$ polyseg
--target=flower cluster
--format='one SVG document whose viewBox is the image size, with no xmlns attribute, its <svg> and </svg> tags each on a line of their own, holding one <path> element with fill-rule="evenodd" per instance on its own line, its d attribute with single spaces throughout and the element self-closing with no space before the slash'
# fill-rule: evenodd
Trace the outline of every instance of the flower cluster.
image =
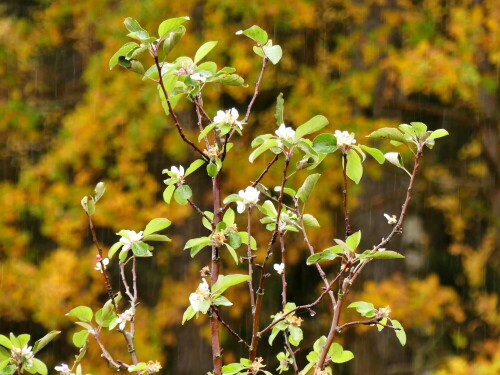
<svg viewBox="0 0 500 375">
<path fill-rule="evenodd" d="M 34 357 L 31 346 L 26 345 L 22 348 L 18 348 L 13 346 L 11 350 L 10 361 L 12 363 L 17 365 L 21 365 L 24 362 L 26 362 L 26 367 L 28 368 L 32 367 L 32 360 Z"/>
<path fill-rule="evenodd" d="M 238 121 L 239 114 L 237 110 L 235 108 L 231 108 L 231 109 L 224 111 L 221 110 L 217 111 L 217 114 L 214 118 L 214 123 L 221 124 L 223 123 L 229 125 L 233 127 L 235 126 L 242 130 L 242 122 Z"/>
<path fill-rule="evenodd" d="M 263 358 L 261 357 L 257 357 L 253 363 L 249 366 L 248 365 L 248 370 L 250 370 L 252 374 L 256 374 L 259 372 L 261 368 L 265 367 L 266 366 L 262 364 L 263 360 Z"/>
<path fill-rule="evenodd" d="M 285 124 L 281 124 L 279 128 L 275 131 L 275 135 L 276 134 L 280 140 L 280 141 L 291 142 L 294 140 L 295 135 L 295 131 L 294 129 L 290 127 L 286 127 Z M 280 144 L 281 148 L 282 144 Z"/>
<path fill-rule="evenodd" d="M 146 369 L 147 373 L 150 374 L 158 373 L 162 368 L 160 362 L 156 361 L 148 361 Z"/>
<path fill-rule="evenodd" d="M 241 199 L 242 200 L 240 200 L 236 202 L 237 206 L 237 211 L 238 213 L 242 213 L 244 212 L 246 208 L 256 205 L 258 203 L 260 192 L 252 186 L 248 186 L 244 191 L 240 190 L 238 194 Z"/>
<path fill-rule="evenodd" d="M 124 329 L 126 324 L 128 321 L 132 321 L 135 315 L 135 310 L 132 306 L 130 309 L 128 309 L 121 314 L 118 315 L 117 322 L 119 325 L 119 329 L 122 330 Z"/>
<path fill-rule="evenodd" d="M 197 72 L 190 75 L 191 80 L 195 81 L 196 82 L 206 82 L 206 77 L 203 75 Z"/>
<path fill-rule="evenodd" d="M 336 130 L 334 133 L 335 138 L 336 136 L 337 142 L 337 146 L 342 149 L 345 150 L 349 148 L 356 143 L 356 141 L 354 137 L 354 133 L 350 133 L 346 131 L 342 131 Z"/>
<path fill-rule="evenodd" d="M 283 274 L 285 266 L 284 263 L 279 263 L 281 264 L 274 264 L 274 266 L 273 266 L 275 271 L 279 274 Z"/>
<path fill-rule="evenodd" d="M 210 300 L 210 289 L 208 284 L 205 279 L 206 278 L 203 278 L 196 291 L 196 292 L 190 294 L 189 299 L 191 305 L 193 309 L 193 310 L 197 312 L 202 311 L 201 307 L 201 303 Z"/>
<path fill-rule="evenodd" d="M 71 373 L 71 369 L 70 368 L 67 364 L 63 363 L 61 365 L 57 366 L 56 366 L 53 368 L 61 374 L 59 375 L 74 375 L 74 373 Z"/>
<path fill-rule="evenodd" d="M 125 230 L 127 236 L 122 236 L 119 241 L 119 242 L 123 243 L 122 251 L 126 251 L 130 249 L 131 248 L 133 243 L 142 241 L 143 237 L 143 231 L 137 232 L 130 230 Z"/>
<path fill-rule="evenodd" d="M 100 271 L 102 274 L 107 267 L 109 263 L 109 259 L 107 258 L 102 259 L 102 258 L 98 253 L 96 256 L 97 261 L 94 269 Z"/>
<path fill-rule="evenodd" d="M 185 171 L 182 165 L 177 168 L 176 166 L 172 166 L 170 169 L 171 174 L 170 172 L 171 177 L 178 179 L 181 181 L 184 181 Z"/>
</svg>

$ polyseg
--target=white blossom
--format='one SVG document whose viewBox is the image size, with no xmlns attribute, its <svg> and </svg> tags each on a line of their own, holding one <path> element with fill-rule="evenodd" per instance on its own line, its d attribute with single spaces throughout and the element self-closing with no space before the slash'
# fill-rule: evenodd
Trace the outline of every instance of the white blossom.
<svg viewBox="0 0 500 375">
<path fill-rule="evenodd" d="M 387 219 L 388 223 L 388 224 L 393 225 L 397 223 L 397 217 L 398 216 L 394 215 L 391 216 L 385 213 L 384 212 L 384 217 Z"/>
<path fill-rule="evenodd" d="M 283 274 L 285 266 L 284 263 L 279 263 L 281 264 L 274 264 L 274 266 L 273 266 L 275 271 L 279 274 Z"/>
<path fill-rule="evenodd" d="M 117 322 L 119 325 L 119 329 L 122 330 L 125 328 L 127 322 L 132 320 L 134 318 L 135 314 L 135 310 L 132 306 L 132 308 L 128 309 L 121 314 L 118 315 Z"/>
<path fill-rule="evenodd" d="M 160 362 L 156 361 L 148 361 L 147 365 L 146 370 L 148 373 L 148 374 L 152 374 L 157 373 L 161 370 L 162 366 L 161 366 Z"/>
<path fill-rule="evenodd" d="M 401 163 L 399 157 L 399 153 L 397 152 L 391 152 L 384 154 L 385 159 L 391 163 L 399 167 L 401 167 Z"/>
<path fill-rule="evenodd" d="M 241 130 L 243 129 L 242 124 L 241 122 L 237 120 L 239 116 L 239 115 L 238 111 L 234 108 L 224 111 L 221 110 L 217 111 L 217 115 L 214 118 L 214 123 L 220 124 L 223 123 L 227 124 L 231 126 L 236 126 Z"/>
<path fill-rule="evenodd" d="M 105 271 L 109 263 L 109 259 L 107 258 L 103 258 L 105 259 L 99 260 L 97 261 L 94 269 L 99 271 L 102 273 Z"/>
<path fill-rule="evenodd" d="M 202 310 L 200 304 L 205 301 L 209 300 L 210 296 L 210 289 L 208 284 L 205 279 L 206 278 L 203 278 L 196 291 L 196 292 L 190 294 L 189 299 L 191 305 L 194 311 L 198 312 Z"/>
<path fill-rule="evenodd" d="M 60 365 L 55 367 L 54 369 L 60 373 L 60 375 L 71 375 L 71 370 L 67 364 L 63 363 Z"/>
<path fill-rule="evenodd" d="M 294 140 L 295 135 L 295 131 L 294 129 L 290 127 L 286 127 L 285 124 L 281 124 L 279 128 L 275 132 L 275 133 L 280 139 L 284 141 L 291 142 Z"/>
<path fill-rule="evenodd" d="M 260 192 L 252 186 L 248 186 L 244 191 L 240 190 L 238 194 L 242 199 L 242 200 L 236 202 L 237 204 L 237 209 L 238 213 L 243 213 L 247 207 L 253 206 L 254 205 L 258 203 Z"/>
<path fill-rule="evenodd" d="M 181 179 L 184 177 L 185 171 L 183 167 L 183 166 L 180 165 L 178 168 L 176 166 L 172 166 L 170 169 L 170 171 L 172 175 L 173 178 Z"/>
<path fill-rule="evenodd" d="M 349 147 L 355 144 L 356 142 L 355 138 L 353 133 L 350 133 L 346 131 L 342 131 L 336 130 L 333 135 L 337 138 L 337 146 L 340 147 L 345 147 L 345 146 Z"/>
<path fill-rule="evenodd" d="M 206 81 L 206 77 L 201 74 L 197 72 L 195 73 L 190 75 L 190 77 L 193 81 L 204 82 Z"/>
<path fill-rule="evenodd" d="M 126 234 L 127 232 L 127 237 L 123 236 L 121 237 L 119 241 L 123 244 L 122 250 L 124 251 L 129 250 L 134 242 L 140 242 L 143 238 L 143 231 L 137 232 L 130 230 L 125 230 Z"/>
<path fill-rule="evenodd" d="M 24 362 L 22 361 L 26 361 L 27 363 L 26 367 L 30 368 L 32 365 L 32 360 L 34 357 L 34 355 L 32 351 L 32 347 L 26 344 L 23 348 L 18 348 L 13 346 L 11 349 L 11 354 L 10 358 L 13 363 L 16 364 L 20 364 Z"/>
</svg>

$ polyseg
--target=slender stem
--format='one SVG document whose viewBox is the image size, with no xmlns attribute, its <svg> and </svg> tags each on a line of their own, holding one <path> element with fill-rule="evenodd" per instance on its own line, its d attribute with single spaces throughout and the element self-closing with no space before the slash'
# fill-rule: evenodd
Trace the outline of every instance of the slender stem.
<svg viewBox="0 0 500 375">
<path fill-rule="evenodd" d="M 346 153 L 343 153 L 342 157 L 343 159 L 343 205 L 345 217 L 345 236 L 346 238 L 351 235 L 351 231 L 350 214 L 348 207 L 348 200 L 347 191 L 348 185 L 346 167 L 347 169 L 347 162 L 348 162 Z"/>
<path fill-rule="evenodd" d="M 209 221 L 210 224 L 212 224 L 212 220 L 194 203 L 191 199 L 187 199 L 188 203 L 202 216 Z"/>
<path fill-rule="evenodd" d="M 302 211 L 300 211 L 297 198 L 294 199 L 295 205 L 295 211 L 300 221 L 302 233 L 304 238 L 304 242 L 305 242 L 308 248 L 311 255 L 315 254 L 314 248 L 310 242 L 305 228 Z M 315 266 L 321 278 L 328 288 L 329 282 L 324 271 L 319 263 L 315 263 Z M 333 292 L 329 292 L 330 297 L 334 306 L 336 302 Z"/>
<path fill-rule="evenodd" d="M 284 233 L 280 233 L 280 237 L 281 257 L 281 261 L 284 267 L 281 273 L 282 283 L 282 305 L 284 311 L 287 301 L 287 293 L 286 270 L 286 259 L 285 252 Z"/>
<path fill-rule="evenodd" d="M 258 96 L 259 90 L 262 80 L 266 67 L 268 59 L 267 57 L 264 57 L 262 66 L 260 74 L 257 82 L 255 88 L 253 96 L 250 102 L 245 116 L 243 120 L 243 122 L 247 122 L 251 112 L 252 107 L 255 101 L 257 96 Z"/>
<path fill-rule="evenodd" d="M 192 142 L 187 138 L 181 126 L 178 118 L 172 107 L 169 97 L 164 84 L 160 66 L 157 54 L 154 55 L 154 60 L 159 74 L 159 78 L 158 82 L 165 97 L 169 111 L 169 112 L 173 119 L 179 134 L 185 143 L 189 145 L 197 152 L 201 155 L 204 160 L 207 160 L 207 156 Z"/>
<path fill-rule="evenodd" d="M 299 373 L 299 369 L 297 363 L 295 353 L 292 348 L 289 341 L 287 331 L 283 331 L 283 333 L 285 341 L 285 345 L 289 354 L 290 354 L 291 358 L 293 361 L 292 365 L 294 370 L 294 373 L 297 374 Z"/>
<path fill-rule="evenodd" d="M 116 362 L 100 340 L 99 335 L 96 331 L 94 335 L 94 337 L 100 348 L 102 353 L 102 357 L 106 360 L 111 367 L 117 370 L 119 370 L 122 366 L 122 364 L 117 361 Z"/>
<path fill-rule="evenodd" d="M 211 337 L 211 341 L 214 371 L 214 375 L 222 375 L 222 349 L 221 349 L 217 315 L 213 313 L 210 319 Z M 221 220 L 221 201 L 220 197 L 221 193 L 221 187 L 222 171 L 220 171 L 213 179 L 214 214 L 213 226 L 216 226 Z M 219 274 L 219 247 L 214 243 L 212 247 L 211 276 L 211 285 L 213 286 L 217 282 Z"/>
<path fill-rule="evenodd" d="M 198 126 L 200 130 L 200 132 L 203 132 L 204 128 L 203 129 L 202 117 L 201 108 L 202 108 L 201 104 L 198 99 L 198 95 L 197 97 L 192 97 L 192 99 L 195 104 L 198 121 Z M 210 145 L 207 135 L 204 136 L 204 137 L 206 148 L 208 149 Z"/>
<path fill-rule="evenodd" d="M 266 264 L 272 253 L 272 247 L 278 235 L 280 214 L 281 214 L 284 189 L 287 179 L 287 172 L 290 161 L 290 155 L 285 154 L 285 161 L 283 169 L 283 174 L 279 198 L 278 197 L 277 215 L 275 224 L 275 228 L 269 241 L 265 258 L 263 262 L 260 266 L 261 270 L 260 275 L 255 308 L 255 313 L 253 314 L 251 347 L 249 355 L 249 360 L 254 361 L 256 357 L 258 343 L 259 337 L 258 333 L 261 309 L 264 292 L 264 281 L 266 273 Z"/>
<path fill-rule="evenodd" d="M 121 263 L 120 261 L 120 271 L 122 282 L 123 286 L 124 284 L 125 292 L 131 301 L 135 298 L 131 292 L 130 288 L 126 279 L 125 269 L 126 263 Z"/>
<path fill-rule="evenodd" d="M 396 330 L 401 330 L 401 328 L 396 327 L 389 325 L 380 323 L 380 322 L 383 318 L 383 316 L 379 315 L 371 319 L 363 321 L 354 321 L 346 323 L 337 327 L 337 329 L 340 333 L 344 328 L 354 325 L 369 325 L 378 324 L 384 326 L 382 327 L 390 328 Z"/>
<path fill-rule="evenodd" d="M 223 320 L 217 307 L 213 306 L 212 307 L 213 311 L 217 317 L 217 318 L 226 329 L 238 340 L 238 342 L 243 344 L 248 348 L 250 348 L 250 346 L 244 339 L 239 336 L 237 332 L 232 329 L 228 323 Z"/>
<path fill-rule="evenodd" d="M 253 207 L 249 206 L 247 212 L 247 225 L 248 243 L 247 250 L 248 270 L 248 274 L 250 278 L 248 281 L 249 292 L 250 296 L 250 302 L 252 314 L 256 313 L 255 312 L 255 295 L 253 285 L 253 271 L 254 263 L 252 254 L 251 243 L 251 211 Z"/>
<path fill-rule="evenodd" d="M 324 366 L 327 354 L 330 347 L 336 334 L 341 311 L 343 303 L 343 295 L 339 293 L 336 306 L 335 304 L 334 312 L 330 329 L 327 339 L 323 348 L 316 366 L 315 374 L 322 370 Z"/>
</svg>

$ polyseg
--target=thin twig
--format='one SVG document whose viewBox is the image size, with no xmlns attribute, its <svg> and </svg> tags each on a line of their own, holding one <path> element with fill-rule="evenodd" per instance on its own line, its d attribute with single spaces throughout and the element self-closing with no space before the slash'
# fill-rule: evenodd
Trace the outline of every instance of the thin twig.
<svg viewBox="0 0 500 375">
<path fill-rule="evenodd" d="M 196 205 L 192 200 L 188 198 L 187 200 L 190 205 L 202 216 L 209 221 L 209 222 L 212 226 L 212 220 Z"/>
<path fill-rule="evenodd" d="M 217 318 L 226 329 L 238 340 L 238 342 L 243 344 L 248 348 L 250 348 L 250 346 L 244 339 L 239 336 L 237 332 L 232 329 L 228 323 L 223 320 L 217 307 L 213 306 L 212 305 L 212 310 L 215 314 Z"/>
<path fill-rule="evenodd" d="M 248 266 L 248 274 L 250 278 L 248 281 L 249 290 L 250 298 L 250 302 L 252 314 L 256 313 L 255 312 L 255 295 L 253 287 L 253 271 L 254 263 L 252 254 L 251 243 L 251 211 L 253 207 L 249 206 L 247 212 L 247 226 L 248 244 L 247 248 Z"/>
<path fill-rule="evenodd" d="M 345 217 L 345 238 L 346 238 L 351 235 L 351 231 L 350 214 L 348 207 L 348 202 L 347 189 L 348 185 L 347 176 L 347 165 L 348 161 L 346 152 L 342 154 L 343 162 L 343 192 L 342 190 L 343 196 L 343 205 Z"/>
</svg>

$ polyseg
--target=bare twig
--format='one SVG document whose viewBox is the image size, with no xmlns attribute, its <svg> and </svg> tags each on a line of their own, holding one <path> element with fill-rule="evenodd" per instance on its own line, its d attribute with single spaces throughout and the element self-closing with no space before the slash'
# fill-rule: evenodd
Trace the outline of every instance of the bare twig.
<svg viewBox="0 0 500 375">
<path fill-rule="evenodd" d="M 350 214 L 348 207 L 347 186 L 348 188 L 347 173 L 347 165 L 348 161 L 346 152 L 342 154 L 343 162 L 343 205 L 345 217 L 345 236 L 346 238 L 351 235 L 351 231 Z"/>
<path fill-rule="evenodd" d="M 232 329 L 228 323 L 223 320 L 217 307 L 213 306 L 212 307 L 212 311 L 213 311 L 217 318 L 226 329 L 238 340 L 238 342 L 243 344 L 248 348 L 250 348 L 250 346 L 244 339 L 239 336 L 237 332 Z"/>
</svg>

